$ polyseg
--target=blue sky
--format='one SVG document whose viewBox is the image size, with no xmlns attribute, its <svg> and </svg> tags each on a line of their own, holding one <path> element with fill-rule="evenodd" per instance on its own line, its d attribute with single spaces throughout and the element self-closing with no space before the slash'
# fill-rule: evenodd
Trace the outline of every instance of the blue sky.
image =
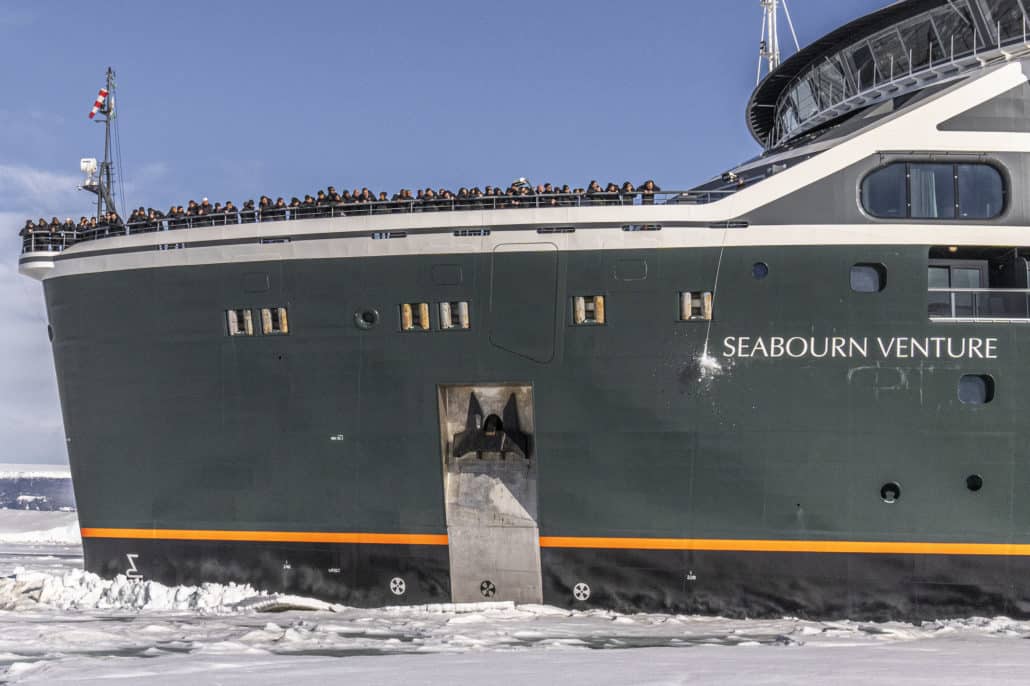
<svg viewBox="0 0 1030 686">
<path fill-rule="evenodd" d="M 40 285 L 16 274 L 17 231 L 26 216 L 88 215 L 91 195 L 76 191 L 79 157 L 102 155 L 102 128 L 86 119 L 108 64 L 117 71 L 124 176 L 118 188 L 129 204 L 162 207 L 207 195 L 214 200 L 301 195 L 330 185 L 387 191 L 408 187 L 505 184 L 518 177 L 584 186 L 591 179 L 639 182 L 652 177 L 664 188 L 688 188 L 759 152 L 744 123 L 744 105 L 754 85 L 761 17 L 758 0 L 522 3 L 472 2 L 124 2 L 85 3 L 5 0 L 0 5 L 0 86 L 0 225 L 9 227 L 0 264 L 0 287 L 8 295 L 0 305 L 0 344 L 7 353 L 0 365 L 0 462 L 66 462 Z M 790 7 L 802 46 L 856 16 L 883 6 L 887 0 L 791 0 Z M 785 26 L 780 41 L 793 49 Z"/>
</svg>

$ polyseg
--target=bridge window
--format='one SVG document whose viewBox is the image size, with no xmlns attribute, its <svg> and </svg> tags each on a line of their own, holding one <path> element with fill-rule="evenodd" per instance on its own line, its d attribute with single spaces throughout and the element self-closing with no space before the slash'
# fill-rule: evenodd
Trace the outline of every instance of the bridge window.
<svg viewBox="0 0 1030 686">
<path fill-rule="evenodd" d="M 999 216 L 1004 208 L 1005 188 L 1001 173 L 989 164 L 906 163 L 899 162 L 877 169 L 864 178 L 861 185 L 861 198 L 863 207 L 870 215 L 880 218 L 946 219 L 990 219 Z"/>
</svg>

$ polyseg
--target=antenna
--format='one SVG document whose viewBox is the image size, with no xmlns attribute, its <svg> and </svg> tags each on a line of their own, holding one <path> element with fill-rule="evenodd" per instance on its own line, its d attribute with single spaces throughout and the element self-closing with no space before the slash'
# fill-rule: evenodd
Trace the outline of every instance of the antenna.
<svg viewBox="0 0 1030 686">
<path fill-rule="evenodd" d="M 114 199 L 114 191 L 112 151 L 112 137 L 111 124 L 115 117 L 114 111 L 115 97 L 115 74 L 109 66 L 106 73 L 106 95 L 96 112 L 101 118 L 92 120 L 104 124 L 105 132 L 104 159 L 98 166 L 95 159 L 84 159 L 80 161 L 80 170 L 87 176 L 81 188 L 97 195 L 97 220 L 103 219 L 108 212 L 117 211 Z"/>
<path fill-rule="evenodd" d="M 767 65 L 767 74 L 773 72 L 779 66 L 781 59 L 778 36 L 778 10 L 781 3 L 797 51 L 800 49 L 793 23 L 787 5 L 787 0 L 759 0 L 763 10 L 762 31 L 759 48 L 759 57 L 756 78 L 756 85 L 761 81 L 763 64 Z"/>
</svg>

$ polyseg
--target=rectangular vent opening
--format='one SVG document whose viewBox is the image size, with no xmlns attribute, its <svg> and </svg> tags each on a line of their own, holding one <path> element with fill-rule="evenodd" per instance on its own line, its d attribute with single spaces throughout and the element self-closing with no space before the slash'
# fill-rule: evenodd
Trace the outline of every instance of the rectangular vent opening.
<svg viewBox="0 0 1030 686">
<path fill-rule="evenodd" d="M 577 230 L 573 227 L 545 227 L 536 229 L 538 234 L 557 234 L 572 233 Z"/>
<path fill-rule="evenodd" d="M 621 230 L 628 232 L 635 232 L 658 231 L 662 230 L 662 226 L 657 224 L 643 224 L 641 225 L 623 225 Z"/>
<path fill-rule="evenodd" d="M 711 292 L 680 292 L 680 321 L 711 321 L 713 316 L 713 296 Z"/>
<path fill-rule="evenodd" d="M 428 331 L 430 327 L 430 315 L 429 304 L 424 302 L 417 303 L 404 303 L 400 305 L 401 325 L 402 331 Z"/>
<path fill-rule="evenodd" d="M 230 309 L 226 311 L 228 331 L 228 335 L 232 337 L 237 336 L 254 336 L 254 331 L 253 318 L 251 309 Z"/>
<path fill-rule="evenodd" d="M 602 325 L 606 323 L 605 299 L 604 295 L 591 295 L 589 296 L 577 296 L 573 298 L 573 320 L 575 325 Z"/>
<path fill-rule="evenodd" d="M 264 238 L 260 239 L 260 244 L 272 244 L 289 243 L 291 239 L 282 237 L 280 238 Z"/>
<path fill-rule="evenodd" d="M 407 233 L 403 231 L 396 231 L 392 232 L 373 232 L 370 237 L 374 240 L 381 240 L 388 239 L 405 238 L 407 237 Z"/>
<path fill-rule="evenodd" d="M 289 333 L 289 329 L 287 312 L 287 308 L 283 307 L 273 307 L 269 308 L 262 308 L 261 312 L 262 324 L 262 333 L 266 335 L 285 335 Z"/>
<path fill-rule="evenodd" d="M 488 236 L 491 234 L 491 230 L 485 229 L 461 229 L 453 232 L 454 237 L 467 237 Z"/>
<path fill-rule="evenodd" d="M 470 322 L 469 305 L 467 301 L 454 301 L 452 302 L 443 302 L 439 303 L 440 317 L 440 326 L 442 330 L 455 330 L 462 329 L 466 330 L 470 328 Z"/>
</svg>

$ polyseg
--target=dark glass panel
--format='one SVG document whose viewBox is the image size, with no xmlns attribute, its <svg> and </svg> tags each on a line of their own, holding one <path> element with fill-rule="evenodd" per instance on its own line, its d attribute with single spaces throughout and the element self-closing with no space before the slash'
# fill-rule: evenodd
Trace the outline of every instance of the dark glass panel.
<svg viewBox="0 0 1030 686">
<path fill-rule="evenodd" d="M 879 73 L 883 75 L 885 79 L 890 79 L 892 73 L 896 77 L 909 71 L 908 55 L 894 27 L 873 37 L 870 41 Z"/>
<path fill-rule="evenodd" d="M 954 176 L 953 164 L 911 164 L 910 172 L 911 217 L 929 219 L 949 219 L 955 217 Z"/>
<path fill-rule="evenodd" d="M 987 19 L 991 27 L 991 33 L 996 33 L 1000 24 L 1001 39 L 1003 43 L 1009 40 L 1017 38 L 1021 39 L 1024 34 L 1023 24 L 1024 20 L 1023 12 L 1017 0 L 985 0 L 984 4 L 988 10 L 990 15 Z"/>
<path fill-rule="evenodd" d="M 856 264 L 851 267 L 850 274 L 850 284 L 852 291 L 863 293 L 875 293 L 883 290 L 886 283 L 886 270 L 883 265 L 873 264 Z"/>
<path fill-rule="evenodd" d="M 811 77 L 806 77 L 799 82 L 795 88 L 793 95 L 798 108 L 797 114 L 800 121 L 804 122 L 819 111 L 820 107 L 815 92 L 814 86 Z"/>
<path fill-rule="evenodd" d="M 856 86 L 859 90 L 867 89 L 875 83 L 885 80 L 886 76 L 877 74 L 875 61 L 872 53 L 868 46 L 863 43 L 850 51 L 850 58 L 857 83 Z"/>
<path fill-rule="evenodd" d="M 928 272 L 928 288 L 947 288 L 950 286 L 949 273 L 948 267 L 936 267 L 930 266 Z"/>
<path fill-rule="evenodd" d="M 958 396 L 960 401 L 965 404 L 985 404 L 991 402 L 995 396 L 994 379 L 989 375 L 967 375 L 961 376 L 958 386 Z"/>
<path fill-rule="evenodd" d="M 974 31 L 974 25 L 968 7 L 965 3 L 957 3 L 953 5 L 948 5 L 932 12 L 931 16 L 937 28 L 945 55 L 950 59 L 953 54 L 957 57 L 973 51 Z M 983 46 L 983 41 L 979 40 L 979 47 Z"/>
<path fill-rule="evenodd" d="M 862 182 L 862 203 L 865 210 L 873 216 L 887 218 L 902 218 L 907 216 L 906 167 L 905 163 L 896 163 L 882 168 L 869 174 Z"/>
<path fill-rule="evenodd" d="M 931 58 L 935 61 L 940 61 L 944 56 L 944 52 L 938 41 L 932 24 L 929 19 L 925 18 L 905 25 L 900 28 L 902 39 L 909 53 L 913 70 L 917 70 L 929 65 Z"/>
<path fill-rule="evenodd" d="M 984 219 L 996 217 L 1001 214 L 1004 206 L 1004 197 L 1003 182 L 1000 172 L 992 166 L 984 164 L 961 164 L 957 166 L 959 193 L 959 216 L 963 219 Z"/>
</svg>

